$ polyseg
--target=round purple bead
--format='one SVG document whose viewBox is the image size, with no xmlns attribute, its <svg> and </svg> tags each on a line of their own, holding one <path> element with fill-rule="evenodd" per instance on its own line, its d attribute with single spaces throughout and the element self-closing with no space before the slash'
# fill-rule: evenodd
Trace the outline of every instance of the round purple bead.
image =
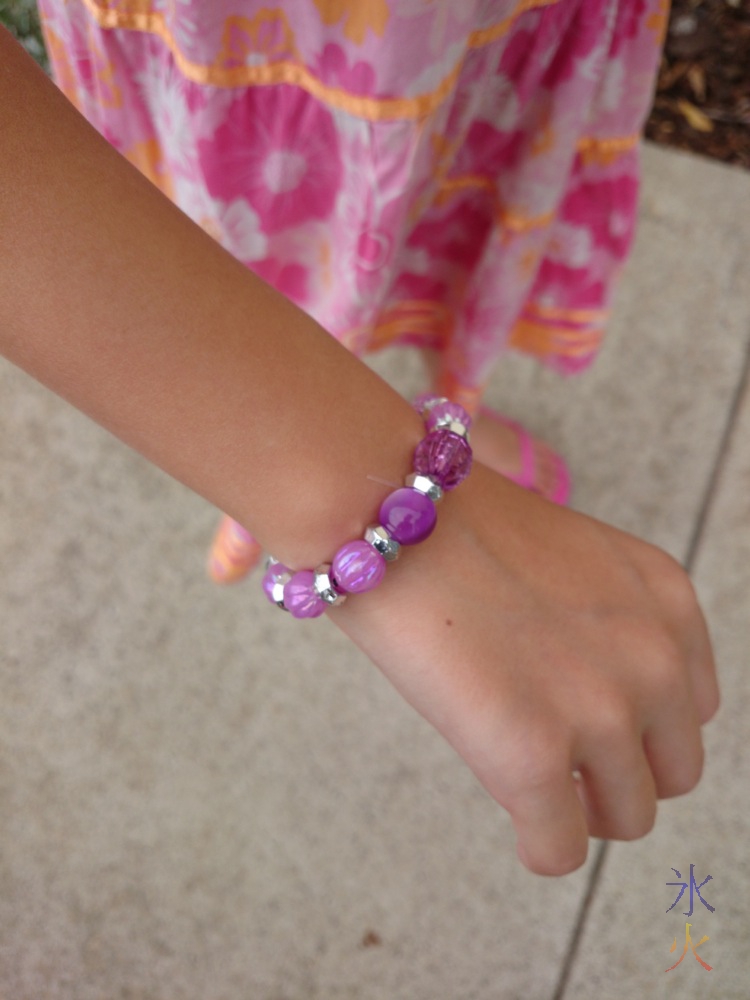
<svg viewBox="0 0 750 1000">
<path fill-rule="evenodd" d="M 437 403 L 424 414 L 425 425 L 429 431 L 436 429 L 439 421 L 456 421 L 460 423 L 465 427 L 467 431 L 471 428 L 472 419 L 469 413 L 458 403 L 448 401 Z"/>
<path fill-rule="evenodd" d="M 465 480 L 470 473 L 472 462 L 472 449 L 466 439 L 446 429 L 431 431 L 418 445 L 414 457 L 414 471 L 436 477 L 445 491 L 453 489 Z"/>
<path fill-rule="evenodd" d="M 284 605 L 294 618 L 314 618 L 324 614 L 327 605 L 314 589 L 314 573 L 309 570 L 303 570 L 294 574 L 284 588 Z"/>
<path fill-rule="evenodd" d="M 368 541 L 356 540 L 347 543 L 338 550 L 332 562 L 331 572 L 332 578 L 338 588 L 349 593 L 363 593 L 373 589 L 381 583 L 386 571 L 386 560 Z"/>
<path fill-rule="evenodd" d="M 292 571 L 287 567 L 281 563 L 272 563 L 269 567 L 262 580 L 262 587 L 269 601 L 275 604 L 276 603 L 273 592 L 274 585 L 286 574 L 292 575 Z"/>
<path fill-rule="evenodd" d="M 426 495 L 411 487 L 403 487 L 390 494 L 382 504 L 379 513 L 380 522 L 397 542 L 404 545 L 415 544 L 422 541 L 431 534 L 435 526 L 437 517 L 434 503 Z"/>
</svg>

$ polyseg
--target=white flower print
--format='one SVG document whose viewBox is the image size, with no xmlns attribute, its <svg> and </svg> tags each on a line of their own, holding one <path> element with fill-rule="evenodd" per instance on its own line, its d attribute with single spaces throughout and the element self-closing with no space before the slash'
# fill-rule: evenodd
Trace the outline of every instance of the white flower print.
<svg viewBox="0 0 750 1000">
<path fill-rule="evenodd" d="M 237 198 L 227 204 L 219 199 L 210 199 L 213 207 L 213 214 L 221 234 L 221 243 L 232 255 L 245 264 L 264 258 L 268 250 L 268 240 L 261 228 L 258 215 L 245 198 Z"/>
<path fill-rule="evenodd" d="M 593 251 L 593 243 L 590 231 L 586 228 L 562 222 L 558 222 L 555 226 L 546 250 L 546 256 L 551 259 L 571 268 L 582 268 L 588 266 L 591 260 Z"/>
<path fill-rule="evenodd" d="M 134 74 L 157 129 L 158 139 L 170 172 L 174 174 L 191 174 L 194 170 L 195 152 L 194 117 L 188 105 L 187 92 L 190 83 L 184 79 L 171 58 L 162 53 L 149 53 L 142 68 Z"/>
</svg>

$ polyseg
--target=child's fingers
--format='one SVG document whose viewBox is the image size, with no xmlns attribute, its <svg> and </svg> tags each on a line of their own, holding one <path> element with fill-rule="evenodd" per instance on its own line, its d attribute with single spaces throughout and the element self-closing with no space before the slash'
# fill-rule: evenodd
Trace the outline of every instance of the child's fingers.
<svg viewBox="0 0 750 1000">
<path fill-rule="evenodd" d="M 644 746 L 655 780 L 659 798 L 669 798 L 687 793 L 698 783 L 703 769 L 704 753 L 695 706 L 688 698 L 669 705 L 665 705 L 658 721 L 647 730 L 644 739 Z"/>
<path fill-rule="evenodd" d="M 207 566 L 207 573 L 214 582 L 224 584 L 235 582 L 244 578 L 258 563 L 262 556 L 262 548 L 248 531 L 227 515 L 223 515 L 208 555 Z"/>
<path fill-rule="evenodd" d="M 603 748 L 591 758 L 590 763 L 580 766 L 579 791 L 586 810 L 589 835 L 604 839 L 633 840 L 645 835 L 652 829 L 656 818 L 657 794 L 654 777 L 640 742 L 635 743 L 631 740 L 630 745 L 617 748 Z"/>
<path fill-rule="evenodd" d="M 518 837 L 518 855 L 530 870 L 538 874 L 560 875 L 574 870 L 585 861 L 589 836 L 609 839 L 630 840 L 643 836 L 652 829 L 656 816 L 657 794 L 654 777 L 638 737 L 624 733 L 618 745 L 599 746 L 575 772 L 559 769 L 531 780 L 507 802 Z"/>
<path fill-rule="evenodd" d="M 708 627 L 693 584 L 681 565 L 668 554 L 632 537 L 628 541 L 630 551 L 656 599 L 656 605 L 671 622 L 673 634 L 678 637 L 680 664 L 680 672 L 686 665 L 689 675 L 699 724 L 703 725 L 715 715 L 719 705 L 719 691 L 716 668 Z M 661 663 L 661 668 L 669 667 L 669 655 Z M 672 662 L 672 677 L 677 665 Z"/>
<path fill-rule="evenodd" d="M 560 769 L 528 782 L 526 787 L 515 794 L 507 805 L 518 837 L 517 850 L 520 859 L 529 870 L 539 875 L 564 875 L 583 865 L 587 855 L 589 834 L 585 815 L 572 772 L 568 769 Z"/>
<path fill-rule="evenodd" d="M 696 599 L 693 610 L 692 621 L 692 628 L 689 633 L 689 646 L 688 659 L 693 691 L 693 696 L 699 724 L 703 725 L 712 719 L 719 708 L 720 698 L 716 667 L 711 641 L 705 617 Z"/>
</svg>

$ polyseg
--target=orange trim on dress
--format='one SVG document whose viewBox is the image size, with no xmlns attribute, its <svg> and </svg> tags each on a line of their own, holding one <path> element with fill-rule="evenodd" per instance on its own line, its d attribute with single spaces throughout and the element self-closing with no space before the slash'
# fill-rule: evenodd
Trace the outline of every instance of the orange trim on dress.
<svg viewBox="0 0 750 1000">
<path fill-rule="evenodd" d="M 580 137 L 576 146 L 582 162 L 585 166 L 594 165 L 607 166 L 615 162 L 618 157 L 630 151 L 637 146 L 641 138 L 641 131 L 628 136 L 604 138 L 592 137 Z"/>
<path fill-rule="evenodd" d="M 409 341 L 440 350 L 447 346 L 454 324 L 453 311 L 443 303 L 435 300 L 406 300 L 385 310 L 365 341 L 365 351 L 377 351 L 399 341 Z M 360 329 L 359 336 L 364 332 Z"/>
<path fill-rule="evenodd" d="M 600 347 L 604 333 L 603 325 L 612 311 L 606 309 L 572 309 L 528 303 L 511 330 L 507 346 L 542 357 L 554 356 L 577 358 L 593 353 Z M 353 328 L 340 336 L 341 343 L 363 352 L 374 352 L 399 343 L 408 343 L 418 347 L 445 350 L 448 346 L 455 321 L 453 311 L 438 300 L 406 300 L 387 309 L 372 329 Z M 598 325 L 581 328 L 572 324 L 587 324 L 594 322 Z M 544 322 L 544 317 L 558 322 Z M 534 315 L 541 317 L 538 321 L 533 320 Z"/>
<path fill-rule="evenodd" d="M 545 306 L 529 301 L 524 308 L 524 313 L 538 316 L 545 319 L 566 321 L 572 323 L 586 323 L 606 321 L 612 311 L 608 309 L 571 309 L 564 307 Z"/>
<path fill-rule="evenodd" d="M 558 214 L 556 210 L 536 216 L 531 216 L 519 211 L 508 208 L 500 208 L 497 212 L 496 222 L 506 230 L 515 234 L 522 233 L 538 228 L 545 228 L 553 223 Z"/>
<path fill-rule="evenodd" d="M 642 137 L 641 131 L 626 136 L 602 138 L 591 136 L 585 136 L 577 139 L 577 150 L 584 166 L 595 164 L 605 166 L 612 164 L 618 157 L 627 153 L 637 147 Z M 497 199 L 497 186 L 493 178 L 479 174 L 467 174 L 444 179 L 440 182 L 435 198 L 435 203 L 439 206 L 445 204 L 455 194 L 472 189 L 483 189 Z M 496 208 L 496 222 L 514 232 L 525 232 L 531 229 L 544 227 L 553 223 L 556 214 L 554 211 L 535 216 L 531 216 L 519 210 Z"/>
<path fill-rule="evenodd" d="M 434 111 L 452 90 L 462 67 L 460 62 L 431 93 L 412 98 L 376 98 L 359 96 L 325 84 L 300 62 L 286 60 L 260 66 L 241 66 L 205 65 L 189 60 L 179 48 L 161 12 L 151 9 L 150 0 L 129 0 L 128 4 L 111 8 L 107 0 L 81 0 L 84 5 L 101 28 L 119 28 L 147 32 L 159 36 L 169 48 L 179 69 L 187 79 L 197 83 L 228 87 L 286 83 L 300 86 L 330 106 L 345 110 L 358 117 L 373 121 L 426 117 Z M 466 46 L 471 49 L 487 45 L 507 32 L 516 18 L 531 9 L 556 4 L 562 0 L 520 0 L 515 12 L 496 25 L 471 33 Z M 265 9 L 259 13 L 268 17 L 269 11 Z"/>
<path fill-rule="evenodd" d="M 223 45 L 215 65 L 204 65 L 191 61 L 182 53 L 167 26 L 163 14 L 152 9 L 150 0 L 129 0 L 127 7 L 109 8 L 109 0 L 80 0 L 99 26 L 106 29 L 119 28 L 141 31 L 157 35 L 169 47 L 179 71 L 192 82 L 227 87 L 282 84 L 299 86 L 330 107 L 342 109 L 355 116 L 371 121 L 427 118 L 437 108 L 453 89 L 462 67 L 459 63 L 432 92 L 413 98 L 377 98 L 354 95 L 342 89 L 326 85 L 300 61 L 287 59 L 260 66 L 222 66 L 217 62 L 232 55 L 228 32 L 231 25 L 250 33 L 251 26 L 271 19 L 274 12 L 264 8 L 251 20 L 240 16 L 228 18 L 223 35 Z M 585 165 L 596 163 L 606 166 L 638 144 L 641 134 L 637 133 L 629 136 L 607 138 L 583 137 L 578 140 L 578 150 Z M 473 32 L 468 39 L 468 48 L 480 48 L 503 36 L 517 18 L 531 9 L 553 5 L 563 0 L 521 0 L 514 12 L 496 25 Z M 493 179 L 477 176 L 447 179 L 440 187 L 439 202 L 447 200 L 454 191 L 469 187 L 494 188 Z M 276 11 L 285 27 L 290 50 L 296 54 L 293 35 L 283 11 Z M 518 232 L 543 223 L 525 219 Z M 515 229 L 513 219 L 521 217 L 516 212 L 506 225 Z"/>
<path fill-rule="evenodd" d="M 469 37 L 469 47 L 477 48 L 491 43 L 506 34 L 517 18 L 528 11 L 539 7 L 556 5 L 561 0 L 520 0 L 514 12 L 502 21 L 493 26 L 475 31 Z"/>
<path fill-rule="evenodd" d="M 509 347 L 544 358 L 553 356 L 565 358 L 578 358 L 594 354 L 600 348 L 604 335 L 604 329 L 600 328 L 580 330 L 567 327 L 558 327 L 521 318 L 517 321 L 512 330 L 508 342 Z"/>
</svg>

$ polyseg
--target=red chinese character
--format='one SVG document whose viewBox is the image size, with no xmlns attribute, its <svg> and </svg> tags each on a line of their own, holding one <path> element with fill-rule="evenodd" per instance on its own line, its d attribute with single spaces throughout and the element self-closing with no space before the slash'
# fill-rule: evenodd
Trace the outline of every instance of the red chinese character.
<svg viewBox="0 0 750 1000">
<path fill-rule="evenodd" d="M 708 971 L 712 971 L 712 967 L 702 960 L 696 951 L 696 947 L 700 947 L 703 943 L 709 940 L 709 936 L 705 935 L 702 937 L 697 946 L 693 945 L 690 933 L 691 924 L 686 922 L 686 938 L 683 953 L 679 960 L 672 966 L 664 971 L 670 971 L 680 964 L 687 953 L 689 945 L 691 947 L 697 961 Z M 670 952 L 674 952 L 676 948 L 676 936 L 670 949 Z"/>
</svg>

